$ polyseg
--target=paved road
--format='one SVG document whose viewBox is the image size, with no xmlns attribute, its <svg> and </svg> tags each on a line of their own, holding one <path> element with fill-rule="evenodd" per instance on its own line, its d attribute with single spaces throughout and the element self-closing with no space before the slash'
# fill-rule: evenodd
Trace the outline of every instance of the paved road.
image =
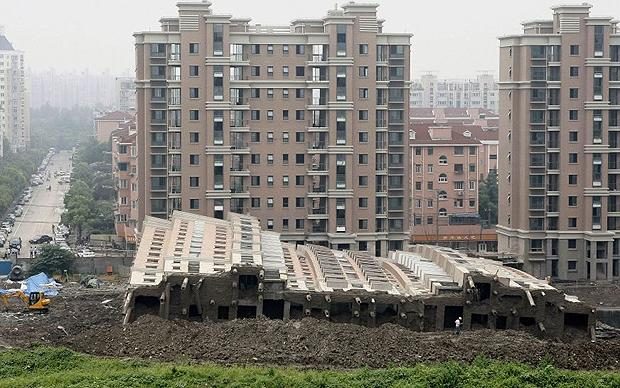
<svg viewBox="0 0 620 388">
<path fill-rule="evenodd" d="M 65 193 L 69 190 L 69 184 L 58 184 L 58 178 L 53 176 L 55 171 L 61 169 L 67 171 L 71 168 L 70 151 L 61 151 L 52 157 L 47 169 L 51 175 L 50 181 L 38 186 L 34 186 L 31 200 L 23 206 L 24 212 L 22 216 L 17 218 L 10 239 L 22 237 L 22 248 L 20 253 L 20 257 L 28 257 L 30 252 L 30 245 L 28 241 L 35 235 L 44 234 L 52 235 L 52 224 L 58 225 L 62 213 L 64 208 L 63 202 Z M 46 188 L 50 183 L 53 189 L 48 192 Z"/>
</svg>

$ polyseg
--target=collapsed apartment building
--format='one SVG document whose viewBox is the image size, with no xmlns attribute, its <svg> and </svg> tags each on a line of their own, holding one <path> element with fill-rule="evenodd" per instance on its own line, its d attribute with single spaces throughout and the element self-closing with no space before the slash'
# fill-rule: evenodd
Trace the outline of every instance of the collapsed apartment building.
<svg viewBox="0 0 620 388">
<path fill-rule="evenodd" d="M 554 288 L 546 282 L 492 260 L 470 257 L 449 248 L 421 245 L 415 246 L 408 252 L 401 251 L 391 252 L 388 258 L 377 258 L 366 252 L 338 251 L 316 245 L 293 245 L 280 242 L 278 233 L 261 230 L 258 219 L 230 212 L 227 221 L 176 211 L 169 220 L 148 217 L 145 221 L 125 303 L 125 323 L 131 322 L 142 314 L 155 314 L 163 318 L 218 321 L 263 316 L 273 319 L 300 319 L 307 316 L 338 322 L 355 323 L 372 327 L 390 322 L 418 331 L 433 331 L 453 328 L 456 319 L 462 316 L 464 329 L 482 328 L 527 330 L 551 337 L 562 336 L 569 329 L 571 334 L 594 335 L 595 309 Z"/>
</svg>

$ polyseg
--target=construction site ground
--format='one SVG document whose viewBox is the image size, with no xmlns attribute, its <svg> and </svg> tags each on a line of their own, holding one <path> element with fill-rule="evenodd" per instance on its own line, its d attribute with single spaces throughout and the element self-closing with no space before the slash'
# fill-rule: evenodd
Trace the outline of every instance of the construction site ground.
<svg viewBox="0 0 620 388">
<path fill-rule="evenodd" d="M 37 345 L 64 346 L 79 352 L 100 356 L 141 358 L 169 361 L 177 360 L 234 364 L 284 365 L 315 368 L 381 368 L 391 366 L 408 366 L 423 362 L 460 361 L 469 362 L 480 356 L 495 360 L 521 362 L 534 365 L 550 361 L 555 367 L 570 369 L 620 369 L 620 337 L 609 338 L 592 342 L 585 340 L 576 341 L 542 340 L 524 332 L 483 330 L 465 331 L 459 336 L 449 332 L 418 333 L 391 324 L 370 328 L 349 324 L 332 323 L 310 318 L 299 321 L 287 321 L 261 319 L 232 321 L 221 323 L 182 321 L 166 321 L 154 316 L 143 316 L 127 326 L 122 325 L 122 309 L 125 289 L 123 284 L 110 285 L 106 282 L 101 289 L 87 289 L 71 282 L 54 298 L 48 314 L 24 312 L 23 307 L 17 304 L 11 306 L 8 312 L 0 311 L 0 348 L 17 348 Z"/>
</svg>

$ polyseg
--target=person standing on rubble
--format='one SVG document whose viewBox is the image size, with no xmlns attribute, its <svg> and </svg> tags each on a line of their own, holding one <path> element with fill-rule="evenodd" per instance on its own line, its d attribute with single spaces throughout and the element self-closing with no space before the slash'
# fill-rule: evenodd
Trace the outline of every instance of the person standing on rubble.
<svg viewBox="0 0 620 388">
<path fill-rule="evenodd" d="M 455 321 L 455 335 L 460 335 L 462 323 L 462 317 L 458 317 Z"/>
</svg>

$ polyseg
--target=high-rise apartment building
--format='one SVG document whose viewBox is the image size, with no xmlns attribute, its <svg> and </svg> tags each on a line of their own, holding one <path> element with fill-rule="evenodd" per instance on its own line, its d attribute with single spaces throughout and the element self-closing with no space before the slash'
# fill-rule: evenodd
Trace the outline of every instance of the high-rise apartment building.
<svg viewBox="0 0 620 388">
<path fill-rule="evenodd" d="M 24 66 L 24 53 L 15 49 L 5 35 L 2 28 L 0 28 L 0 138 L 7 140 L 10 147 L 13 152 L 26 149 L 30 143 L 30 123 L 29 100 L 26 84 L 26 80 Z M 0 147 L 0 156 L 2 156 L 3 147 Z"/>
<path fill-rule="evenodd" d="M 497 82 L 493 74 L 489 73 L 481 73 L 474 79 L 441 79 L 433 74 L 426 74 L 421 76 L 421 78 L 413 81 L 410 100 L 412 107 L 429 108 L 481 108 L 490 110 L 496 112 L 498 109 L 498 87 Z"/>
<path fill-rule="evenodd" d="M 137 115 L 140 186 L 140 220 L 149 215 L 166 218 L 176 209 L 224 219 L 228 212 L 247 213 L 257 217 L 266 229 L 280 232 L 284 241 L 310 242 L 337 248 L 364 250 L 384 256 L 389 250 L 400 249 L 408 238 L 409 181 L 407 131 L 409 113 L 410 67 L 410 34 L 383 33 L 383 20 L 377 19 L 377 5 L 350 3 L 320 19 L 297 19 L 287 26 L 250 25 L 249 19 L 213 14 L 208 1 L 178 3 L 178 17 L 161 19 L 161 32 L 135 33 L 137 57 Z"/>
<path fill-rule="evenodd" d="M 118 77 L 115 79 L 116 83 L 116 87 L 115 91 L 117 100 L 116 105 L 118 110 L 124 112 L 134 111 L 136 108 L 136 93 L 135 78 L 131 77 Z"/>
<path fill-rule="evenodd" d="M 497 227 L 499 251 L 516 254 L 523 261 L 524 269 L 539 277 L 549 276 L 562 279 L 610 279 L 620 277 L 620 31 L 611 17 L 590 17 L 590 4 L 553 7 L 553 19 L 523 23 L 524 34 L 500 38 L 500 98 L 499 223 Z"/>
<path fill-rule="evenodd" d="M 87 70 L 66 72 L 59 73 L 54 70 L 32 72 L 29 76 L 31 83 L 31 105 L 34 110 L 47 105 L 63 109 L 71 109 L 76 106 L 96 108 L 102 110 L 111 109 L 120 103 L 116 90 L 115 76 L 107 71 L 100 73 L 92 73 Z"/>
</svg>

